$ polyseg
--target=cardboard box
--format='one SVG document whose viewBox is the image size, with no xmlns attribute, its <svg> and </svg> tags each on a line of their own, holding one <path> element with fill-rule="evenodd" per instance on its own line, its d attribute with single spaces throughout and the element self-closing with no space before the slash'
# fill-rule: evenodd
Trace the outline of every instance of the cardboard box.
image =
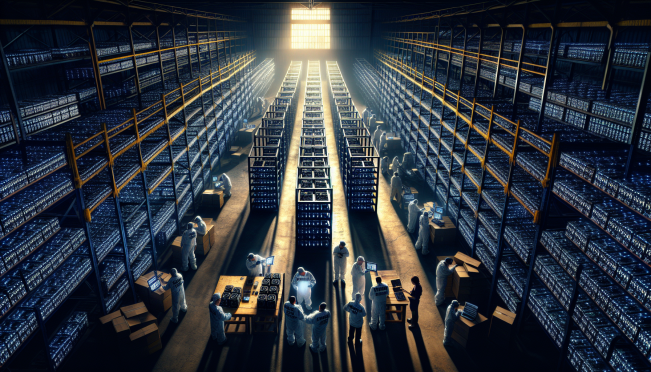
<svg viewBox="0 0 651 372">
<path fill-rule="evenodd" d="M 515 322 L 516 314 L 498 306 L 493 313 L 489 330 L 489 340 L 491 344 L 508 345 Z"/>
<path fill-rule="evenodd" d="M 481 262 L 478 260 L 474 259 L 467 255 L 460 252 L 457 252 L 453 258 L 454 259 L 456 264 L 461 265 L 464 263 L 466 263 L 476 268 L 480 268 Z"/>
<path fill-rule="evenodd" d="M 112 338 L 115 334 L 115 330 L 112 321 L 117 318 L 123 316 L 119 310 L 114 312 L 100 318 L 99 321 L 100 321 L 101 333 L 104 338 Z"/>
<path fill-rule="evenodd" d="M 144 302 L 140 302 L 135 304 L 123 307 L 120 308 L 120 310 L 123 314 L 126 319 L 131 318 L 148 312 L 148 310 Z"/>
<path fill-rule="evenodd" d="M 472 321 L 465 318 L 461 317 L 456 321 L 452 335 L 453 339 L 458 342 L 469 351 L 475 351 L 484 346 L 488 330 L 489 323 L 487 318 L 481 314 L 478 313 L 476 318 Z M 463 311 L 463 306 L 459 306 L 459 310 Z"/>
<path fill-rule="evenodd" d="M 117 335 L 117 341 L 120 342 L 125 341 L 130 336 L 131 332 L 128 324 L 126 320 L 123 316 L 118 316 L 120 317 L 115 318 L 111 321 L 115 335 Z"/>
<path fill-rule="evenodd" d="M 119 310 L 114 312 L 100 318 L 99 319 L 100 322 L 102 326 L 107 326 L 107 327 L 112 324 L 112 320 L 121 316 L 122 316 L 121 312 Z"/>
<path fill-rule="evenodd" d="M 126 320 L 130 329 L 132 333 L 147 326 L 151 324 L 157 324 L 157 318 L 148 312 L 143 314 L 132 317 Z"/>
<path fill-rule="evenodd" d="M 157 313 L 161 313 L 166 311 L 170 309 L 172 305 L 172 300 L 171 289 L 164 290 L 162 286 L 158 290 L 151 292 L 150 290 L 150 305 L 152 312 Z M 170 274 L 169 277 L 165 278 L 165 281 L 167 281 L 171 278 Z"/>
<path fill-rule="evenodd" d="M 217 229 L 215 225 L 215 221 L 211 218 L 205 218 L 203 219 L 207 226 L 211 226 L 215 227 L 211 229 L 210 228 L 208 232 L 210 236 L 211 249 L 216 247 L 217 241 L 217 237 L 216 233 Z M 222 201 L 223 199 L 223 191 L 219 191 L 222 195 Z"/>
<path fill-rule="evenodd" d="M 205 235 L 197 235 L 197 245 L 196 250 L 197 254 L 205 256 L 208 254 L 212 246 L 210 238 L 213 233 L 212 231 L 215 226 L 206 224 L 207 226 L 207 231 Z"/>
<path fill-rule="evenodd" d="M 151 324 L 135 332 L 130 335 L 131 349 L 138 354 L 151 354 L 161 349 L 162 347 L 159 330 L 157 324 Z"/>
<path fill-rule="evenodd" d="M 168 310 L 171 306 L 171 289 L 165 290 L 163 288 L 164 283 L 171 279 L 171 274 L 162 271 L 158 271 L 161 282 L 161 287 L 157 290 L 152 292 L 148 285 L 147 280 L 154 276 L 154 270 L 141 276 L 135 283 L 136 291 L 149 310 L 154 314 L 158 314 Z"/>
<path fill-rule="evenodd" d="M 203 210 L 211 213 L 216 210 L 218 210 L 222 208 L 224 204 L 224 192 L 220 188 L 216 190 L 207 190 L 203 192 L 202 197 L 202 201 L 201 206 Z"/>
<path fill-rule="evenodd" d="M 430 221 L 429 225 L 430 231 L 430 240 L 435 246 L 442 245 L 456 245 L 456 234 L 457 230 L 455 226 L 452 222 L 449 217 L 443 215 L 442 220 L 445 224 L 443 226 L 439 226 Z"/>
<path fill-rule="evenodd" d="M 176 236 L 178 237 L 175 237 L 171 245 L 172 252 L 172 256 L 174 260 L 180 262 L 181 260 L 181 255 L 182 251 L 181 244 L 182 237 L 180 236 Z"/>
</svg>

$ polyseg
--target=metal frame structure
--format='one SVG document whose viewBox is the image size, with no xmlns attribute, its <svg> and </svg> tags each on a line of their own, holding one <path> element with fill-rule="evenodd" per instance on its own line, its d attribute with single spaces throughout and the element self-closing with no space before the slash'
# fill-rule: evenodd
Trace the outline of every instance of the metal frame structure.
<svg viewBox="0 0 651 372">
<path fill-rule="evenodd" d="M 586 337 L 601 355 L 603 365 L 618 368 L 612 353 L 630 350 L 631 362 L 648 366 L 648 352 L 639 348 L 638 337 L 647 337 L 639 328 L 630 331 L 612 317 L 589 282 L 602 274 L 612 279 L 627 299 L 640 303 L 586 248 L 571 240 L 569 224 L 564 232 L 570 242 L 544 243 L 550 233 L 580 216 L 592 217 L 564 194 L 559 183 L 570 175 L 588 183 L 587 187 L 637 214 L 639 220 L 647 218 L 567 165 L 558 166 L 564 151 L 587 151 L 602 147 L 625 152 L 624 178 L 636 171 L 635 163 L 649 158 L 642 139 L 648 130 L 643 125 L 649 94 L 649 52 L 644 64 L 632 66 L 614 62 L 627 33 L 648 33 L 651 20 L 626 20 L 624 12 L 632 9 L 605 9 L 592 2 L 546 4 L 527 1 L 506 6 L 490 2 L 468 7 L 402 17 L 384 25 L 384 32 L 375 41 L 375 69 L 363 60 L 356 63 L 355 74 L 366 97 L 380 97 L 375 107 L 400 137 L 405 150 L 415 153 L 420 176 L 426 181 L 457 226 L 472 255 L 480 259 L 493 277 L 487 306 L 490 313 L 499 297 L 518 315 L 517 325 L 520 330 L 525 321 L 534 320 L 542 325 L 559 351 L 559 371 L 571 359 L 567 349 L 571 339 Z M 584 99 L 586 107 L 581 108 L 568 100 L 582 98 L 559 92 L 555 80 L 588 73 L 601 77 L 600 87 L 608 99 L 616 84 L 622 85 L 622 75 L 633 77 L 638 100 L 629 121 L 618 120 L 592 110 L 593 101 Z M 608 318 L 621 334 L 604 348 L 600 348 L 579 317 L 594 308 Z M 544 296 L 554 298 L 568 323 L 561 329 L 550 328 L 549 322 L 542 322 L 545 310 L 539 303 Z M 571 43 L 594 43 L 595 35 L 607 35 L 601 59 L 591 60 L 573 52 Z M 638 265 L 648 266 L 641 256 L 596 223 L 586 222 L 608 237 Z M 600 119 L 626 134 L 610 141 L 593 126 Z M 573 243 L 579 247 L 571 264 L 564 258 Z M 589 141 L 566 144 L 560 140 L 572 136 Z M 584 115 L 580 125 L 572 121 L 572 115 Z M 556 23 L 561 15 L 576 22 Z"/>
<path fill-rule="evenodd" d="M 219 160 L 224 156 L 243 121 L 248 116 L 252 97 L 265 87 L 253 84 L 255 52 L 250 49 L 251 42 L 242 31 L 218 31 L 241 20 L 232 17 L 139 1 L 124 4 L 110 1 L 90 1 L 87 7 L 78 7 L 72 2 L 50 12 L 48 17 L 40 20 L 0 19 L 0 27 L 17 29 L 18 37 L 8 41 L 4 32 L 0 38 L 0 58 L 4 96 L 10 105 L 9 124 L 14 138 L 1 144 L 26 154 L 28 146 L 58 146 L 64 149 L 74 189 L 41 213 L 51 215 L 62 207 L 63 200 L 73 195 L 74 201 L 61 216 L 63 222 L 84 228 L 92 270 L 81 282 L 91 281 L 103 315 L 118 307 L 126 290 L 131 289 L 132 297 L 128 301 L 137 301 L 134 282 L 136 257 L 130 257 L 130 253 L 150 255 L 151 265 L 158 268 L 158 257 L 170 241 L 156 239 L 168 224 L 168 216 L 178 230 L 186 210 L 197 210 L 196 199 L 219 166 Z M 78 113 L 48 126 L 34 130 L 28 129 L 24 120 L 49 112 L 24 115 L 13 76 L 34 69 L 65 68 L 87 64 L 92 71 L 91 77 L 82 84 L 94 86 L 97 96 L 86 101 L 75 93 L 75 101 L 64 106 L 79 106 Z M 47 48 L 66 47 L 58 44 L 61 29 L 76 36 L 68 45 L 86 45 L 88 52 L 79 56 L 21 65 L 10 65 L 7 59 L 8 48 L 14 48 L 33 31 L 51 30 L 55 43 Z M 108 257 L 124 259 L 125 273 L 106 289 L 100 279 L 102 262 Z M 107 98 L 104 80 L 133 81 L 133 93 L 115 100 Z M 107 247 L 106 240 L 96 240 L 93 232 L 108 227 L 118 243 Z M 116 54 L 107 58 L 98 44 L 118 41 L 123 48 Z M 47 346 L 51 337 L 45 330 L 50 317 L 38 320 Z M 105 67 L 113 62 L 130 66 L 107 73 Z M 22 190 L 39 184 L 47 174 L 5 198 L 11 198 Z M 95 217 L 99 209 L 111 216 L 98 221 Z M 50 353 L 46 352 L 49 370 L 55 369 Z M 122 283 L 109 304 L 108 297 L 117 288 L 116 283 Z M 32 338 L 32 334 L 11 357 L 14 357 Z M 96 250 L 100 245 L 104 247 L 101 258 Z M 141 52 L 143 39 L 149 46 Z M 94 99 L 97 108 L 86 105 Z M 88 119 L 101 125 L 88 125 Z M 26 2 L 12 6 L 30 6 Z M 49 173 L 61 172 L 61 166 Z"/>
</svg>

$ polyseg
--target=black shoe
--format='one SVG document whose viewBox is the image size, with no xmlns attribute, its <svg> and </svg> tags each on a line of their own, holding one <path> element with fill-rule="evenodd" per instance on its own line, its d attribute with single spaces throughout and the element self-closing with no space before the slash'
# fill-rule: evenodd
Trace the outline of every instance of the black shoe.
<svg viewBox="0 0 651 372">
<path fill-rule="evenodd" d="M 411 324 L 412 322 L 412 318 L 408 318 L 407 321 L 407 322 Z"/>
</svg>

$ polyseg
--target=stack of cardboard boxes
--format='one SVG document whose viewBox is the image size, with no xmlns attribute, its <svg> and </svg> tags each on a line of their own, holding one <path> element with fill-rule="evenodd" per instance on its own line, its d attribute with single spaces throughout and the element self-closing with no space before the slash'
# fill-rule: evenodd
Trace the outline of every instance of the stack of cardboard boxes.
<svg viewBox="0 0 651 372">
<path fill-rule="evenodd" d="M 156 314 L 164 312 L 171 308 L 172 304 L 171 290 L 165 291 L 162 286 L 155 291 L 151 291 L 148 284 L 148 280 L 154 276 L 156 272 L 152 271 L 141 276 L 135 283 L 136 292 L 139 297 L 152 312 Z M 171 274 L 162 271 L 158 271 L 161 283 L 169 281 L 171 278 Z"/>
<path fill-rule="evenodd" d="M 490 279 L 479 270 L 481 262 L 466 255 L 458 251 L 453 257 L 454 261 L 458 265 L 454 273 L 450 275 L 453 278 L 448 278 L 448 285 L 451 285 L 452 295 L 462 304 L 469 302 L 475 304 L 480 304 L 485 303 L 490 287 Z"/>
<path fill-rule="evenodd" d="M 114 345 L 117 345 L 120 354 L 145 355 L 151 354 L 163 348 L 157 324 L 157 318 L 149 312 L 143 301 L 136 304 L 123 307 L 117 311 L 100 318 L 100 321 L 105 338 Z"/>
<path fill-rule="evenodd" d="M 452 335 L 452 338 L 464 347 L 468 352 L 473 353 L 479 351 L 485 344 L 486 336 L 488 331 L 489 325 L 488 319 L 483 315 L 478 313 L 474 320 L 471 320 L 461 317 L 456 321 Z M 460 306 L 458 310 L 463 311 L 464 306 Z"/>
</svg>

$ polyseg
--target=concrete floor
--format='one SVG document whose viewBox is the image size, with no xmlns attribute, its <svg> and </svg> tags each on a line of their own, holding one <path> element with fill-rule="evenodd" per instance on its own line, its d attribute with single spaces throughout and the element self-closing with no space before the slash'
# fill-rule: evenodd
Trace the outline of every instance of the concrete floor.
<svg viewBox="0 0 651 372">
<path fill-rule="evenodd" d="M 406 213 L 389 201 L 390 188 L 386 178 L 380 177 L 378 214 L 349 213 L 345 204 L 328 98 L 329 88 L 325 60 L 321 60 L 322 82 L 334 200 L 333 243 L 346 240 L 350 255 L 346 278 L 348 286 L 340 288 L 332 285 L 331 250 L 295 250 L 295 189 L 307 60 L 304 60 L 298 109 L 290 146 L 279 213 L 250 213 L 249 206 L 247 162 L 243 159 L 238 162 L 229 162 L 224 168 L 231 178 L 233 186 L 232 196 L 218 214 L 203 216 L 216 218 L 218 245 L 207 257 L 198 259 L 199 269 L 184 274 L 188 312 L 181 315 L 179 324 L 170 323 L 171 310 L 158 316 L 164 350 L 151 356 L 138 359 L 126 359 L 99 337 L 91 337 L 85 346 L 65 364 L 63 370 L 78 371 L 92 363 L 95 370 L 182 371 L 281 371 L 473 371 L 490 370 L 484 363 L 476 364 L 464 349 L 456 343 L 449 347 L 442 346 L 444 307 L 436 308 L 434 304 L 436 255 L 455 254 L 457 247 L 430 247 L 431 254 L 423 256 L 414 249 L 413 239 L 406 231 Z M 327 350 L 321 354 L 312 353 L 308 347 L 311 333 L 310 326 L 306 327 L 307 345 L 300 348 L 288 345 L 284 336 L 284 317 L 281 325 L 283 332 L 278 334 L 228 335 L 228 342 L 222 347 L 210 341 L 208 303 L 220 275 L 246 275 L 245 258 L 250 251 L 264 256 L 275 255 L 276 263 L 272 271 L 286 274 L 286 299 L 295 293 L 288 283 L 300 265 L 314 274 L 317 284 L 312 293 L 313 309 L 324 300 L 333 316 L 327 331 Z M 424 289 L 420 307 L 420 328 L 412 331 L 400 323 L 388 323 L 385 331 L 371 331 L 366 320 L 362 333 L 363 345 L 354 347 L 347 344 L 347 314 L 341 309 L 351 298 L 352 282 L 349 267 L 359 255 L 378 263 L 379 269 L 396 269 L 406 287 L 411 277 L 417 274 Z M 276 65 L 276 79 L 269 90 L 268 97 L 275 97 L 288 65 Z M 512 358 L 515 365 L 529 365 L 530 355 L 520 353 L 522 357 Z M 353 85 L 352 74 L 341 67 L 348 85 Z M 433 199 L 431 193 L 421 192 L 421 203 Z M 366 293 L 371 286 L 370 278 L 367 274 Z M 166 268 L 174 267 L 177 263 L 167 262 Z M 510 364 L 502 362 L 498 371 Z"/>
</svg>

